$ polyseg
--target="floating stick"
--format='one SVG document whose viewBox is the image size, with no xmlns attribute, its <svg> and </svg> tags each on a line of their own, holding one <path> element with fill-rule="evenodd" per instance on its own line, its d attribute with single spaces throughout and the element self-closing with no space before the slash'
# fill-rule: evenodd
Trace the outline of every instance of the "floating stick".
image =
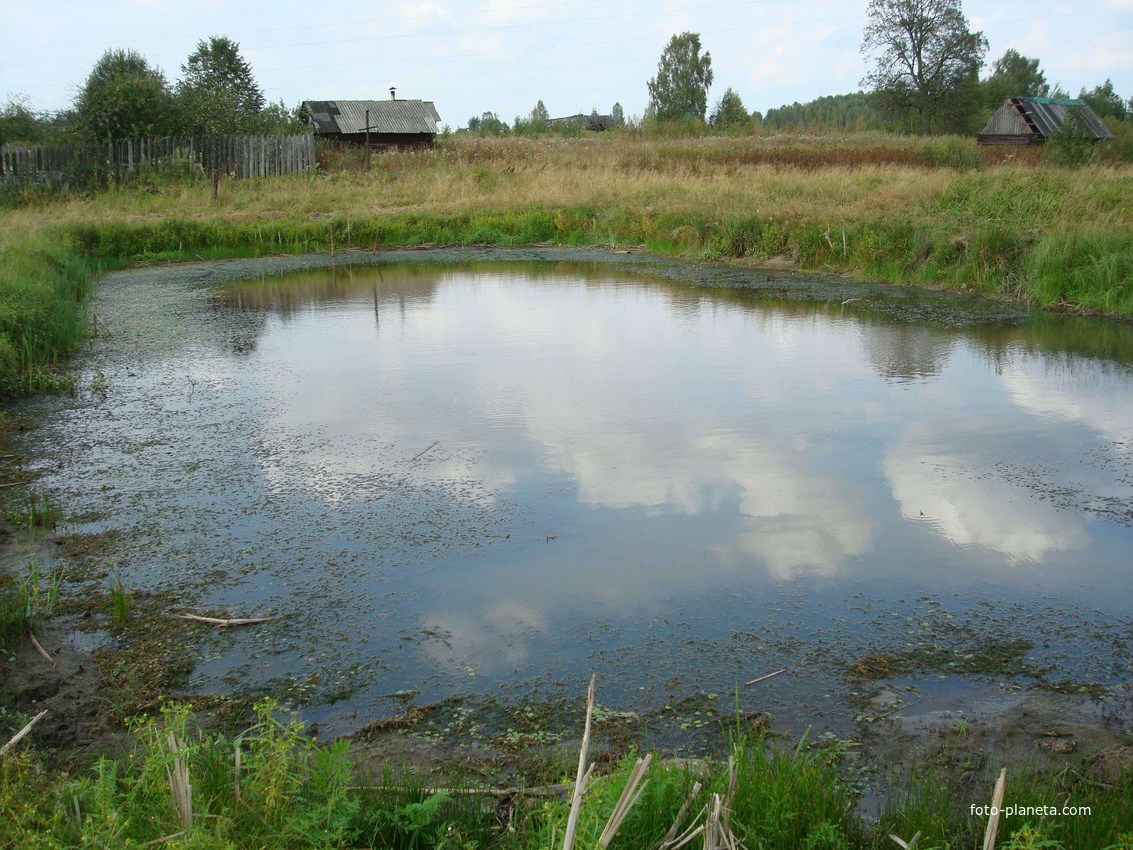
<svg viewBox="0 0 1133 850">
<path fill-rule="evenodd" d="M 174 614 L 173 616 L 184 619 L 218 626 L 222 628 L 227 627 L 248 625 L 264 623 L 280 619 L 281 617 L 277 616 L 258 618 L 239 618 L 225 619 L 194 615 L 190 614 Z"/>
<path fill-rule="evenodd" d="M 745 683 L 745 686 L 749 686 L 757 684 L 779 675 L 787 671 L 787 667 L 764 675 Z"/>
</svg>

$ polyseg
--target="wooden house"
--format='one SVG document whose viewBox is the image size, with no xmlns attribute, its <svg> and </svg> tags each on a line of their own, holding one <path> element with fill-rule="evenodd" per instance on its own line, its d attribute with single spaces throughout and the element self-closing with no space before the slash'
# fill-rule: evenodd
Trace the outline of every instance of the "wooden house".
<svg viewBox="0 0 1133 850">
<path fill-rule="evenodd" d="M 1113 134 L 1086 102 L 1080 100 L 1058 99 L 1034 97 L 1012 97 L 1007 100 L 992 116 L 976 137 L 980 145 L 1043 145 L 1049 136 L 1061 129 L 1071 110 L 1077 110 L 1081 118 L 1083 131 L 1095 140 L 1113 138 Z"/>
<path fill-rule="evenodd" d="M 317 138 L 360 144 L 369 143 L 372 149 L 395 149 L 433 146 L 440 117 L 431 101 L 395 99 L 395 89 L 391 88 L 390 100 L 361 100 L 305 101 L 302 106 L 302 117 L 312 128 Z"/>
</svg>

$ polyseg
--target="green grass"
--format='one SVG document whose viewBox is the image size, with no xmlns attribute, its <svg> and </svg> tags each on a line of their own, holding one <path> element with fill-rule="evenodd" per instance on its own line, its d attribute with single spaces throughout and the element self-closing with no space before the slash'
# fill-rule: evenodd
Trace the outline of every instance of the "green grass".
<svg viewBox="0 0 1133 850">
<path fill-rule="evenodd" d="M 58 374 L 58 367 L 78 346 L 85 334 L 85 311 L 91 283 L 98 266 L 75 250 L 72 243 L 47 229 L 14 228 L 0 236 L 0 396 L 68 388 L 67 378 Z"/>
<path fill-rule="evenodd" d="M 346 740 L 320 746 L 305 736 L 300 723 L 278 719 L 271 700 L 257 705 L 255 723 L 234 738 L 196 728 L 186 707 L 166 706 L 159 716 L 133 722 L 131 749 L 116 759 L 103 757 L 91 767 L 70 773 L 50 771 L 28 750 L 0 757 L 0 847 L 39 848 L 164 846 L 182 848 L 544 848 L 561 847 L 570 807 L 567 798 L 520 794 L 512 798 L 468 793 L 459 783 L 442 792 L 431 791 L 410 774 L 359 766 Z M 961 794 L 930 768 L 917 773 L 890 796 L 877 822 L 862 820 L 855 812 L 856 796 L 837 770 L 840 749 L 820 746 L 771 747 L 758 735 L 734 740 L 734 787 L 729 762 L 721 759 L 676 765 L 653 760 L 642 791 L 611 843 L 612 848 L 653 848 L 667 835 L 685 801 L 691 801 L 679 832 L 702 824 L 713 794 L 730 801 L 729 829 L 746 847 L 767 850 L 875 850 L 895 846 L 888 836 L 921 834 L 920 849 L 973 848 L 981 844 L 986 818 L 972 815 Z M 1055 776 L 1018 771 L 1008 775 L 1006 804 L 1020 806 L 1090 806 L 1089 816 L 1009 817 L 1001 821 L 998 848 L 1127 848 L 1133 845 L 1133 777 L 1127 773 L 1103 785 L 1070 768 Z M 574 847 L 593 849 L 627 782 L 635 760 L 632 753 L 587 784 Z M 174 780 L 180 759 L 192 790 L 190 804 L 178 806 Z M 974 786 L 980 803 L 990 802 L 991 782 Z"/>
<path fill-rule="evenodd" d="M 129 623 L 131 615 L 133 599 L 129 592 L 125 588 L 119 574 L 110 590 L 110 607 L 111 623 L 114 628 L 121 629 Z"/>
<path fill-rule="evenodd" d="M 41 493 L 30 489 L 23 497 L 22 501 L 14 508 L 9 509 L 6 515 L 8 522 L 24 531 L 29 535 L 34 535 L 36 531 L 40 529 L 54 531 L 63 518 L 62 512 L 47 494 Z"/>
<path fill-rule="evenodd" d="M 38 630 L 53 613 L 61 581 L 58 575 L 52 576 L 45 573 L 43 565 L 37 557 L 28 561 L 26 575 L 16 578 L 6 575 L 0 575 L 0 649 L 12 651 L 29 635 Z"/>
</svg>

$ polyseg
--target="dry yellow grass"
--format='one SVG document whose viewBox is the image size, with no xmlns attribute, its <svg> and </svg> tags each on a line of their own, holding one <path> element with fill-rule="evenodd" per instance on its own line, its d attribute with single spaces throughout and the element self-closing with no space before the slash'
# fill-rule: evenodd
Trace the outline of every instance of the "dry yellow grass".
<svg viewBox="0 0 1133 850">
<path fill-rule="evenodd" d="M 887 219 L 945 219 L 949 210 L 932 205 L 951 189 L 972 184 L 1046 196 L 1051 201 L 1047 216 L 1033 224 L 1133 228 L 1133 205 L 1113 203 L 1106 186 L 1122 187 L 1120 195 L 1128 199 L 1133 167 L 1070 170 L 1011 164 L 974 172 L 912 164 L 839 164 L 836 156 L 819 168 L 758 162 L 760 153 L 786 143 L 775 139 L 743 138 L 673 141 L 480 139 L 449 141 L 434 151 L 374 156 L 370 174 L 355 170 L 324 173 L 315 179 L 293 178 L 222 182 L 219 202 L 211 203 L 205 182 L 165 186 L 161 195 L 144 194 L 142 185 L 4 215 L 6 228 L 98 221 L 155 221 L 159 217 L 222 220 L 304 218 L 321 216 L 378 217 L 410 212 L 449 215 L 522 209 L 586 207 L 678 216 L 693 220 L 750 216 L 835 225 Z"/>
</svg>

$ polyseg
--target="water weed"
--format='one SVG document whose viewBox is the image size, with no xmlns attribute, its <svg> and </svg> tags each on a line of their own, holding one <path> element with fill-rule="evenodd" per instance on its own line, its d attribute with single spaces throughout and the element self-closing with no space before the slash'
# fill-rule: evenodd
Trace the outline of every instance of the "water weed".
<svg viewBox="0 0 1133 850">
<path fill-rule="evenodd" d="M 126 626 L 130 619 L 133 601 L 131 596 L 122 583 L 121 576 L 117 575 L 110 592 L 111 614 L 111 623 L 114 628 L 120 629 Z"/>
<path fill-rule="evenodd" d="M 6 517 L 10 523 L 32 535 L 38 530 L 55 530 L 62 520 L 62 511 L 54 503 L 47 494 L 32 490 L 27 493 L 17 507 L 8 511 Z"/>
<path fill-rule="evenodd" d="M 61 576 L 47 574 L 41 561 L 37 557 L 28 561 L 26 575 L 14 579 L 8 576 L 0 576 L 0 648 L 13 651 L 29 634 L 34 634 L 53 613 L 61 582 Z"/>
</svg>

